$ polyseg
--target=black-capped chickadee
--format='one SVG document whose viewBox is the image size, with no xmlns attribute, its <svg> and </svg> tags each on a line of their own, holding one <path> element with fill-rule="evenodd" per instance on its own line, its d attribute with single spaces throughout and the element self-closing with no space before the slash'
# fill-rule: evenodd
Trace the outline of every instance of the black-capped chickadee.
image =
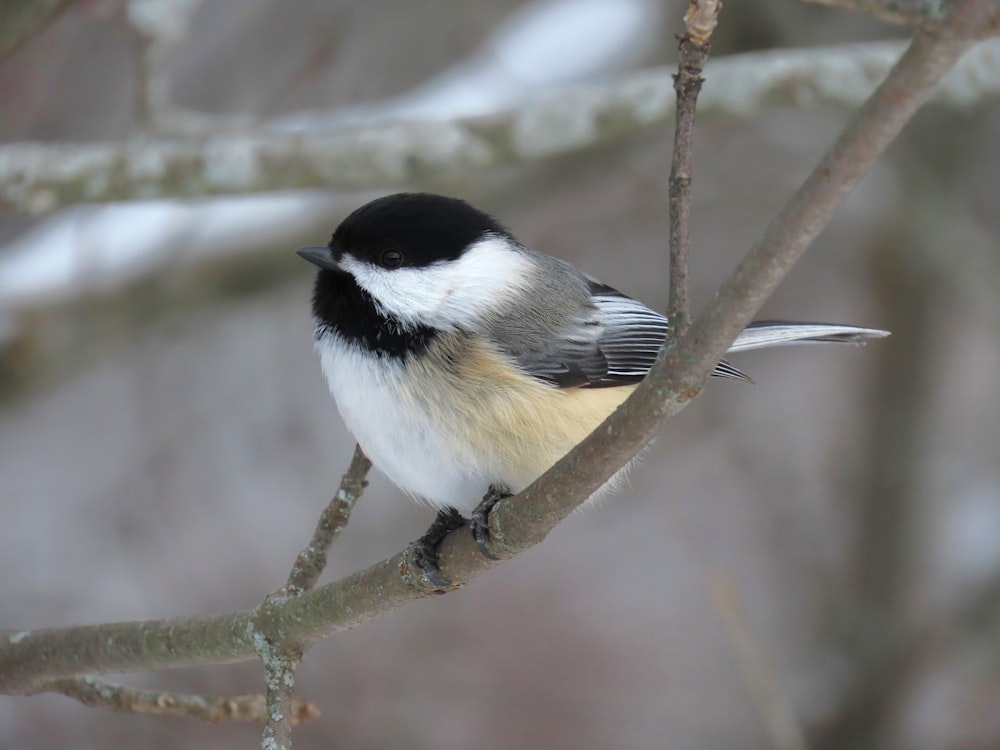
<svg viewBox="0 0 1000 750">
<path fill-rule="evenodd" d="M 631 393 L 650 368 L 669 330 L 666 317 L 584 274 L 566 262 L 525 247 L 495 219 L 461 200 L 430 194 L 397 194 L 374 200 L 350 214 L 335 231 L 327 247 L 302 248 L 297 253 L 320 268 L 314 288 L 315 343 L 329 387 L 346 424 L 373 464 L 403 491 L 440 511 L 437 521 L 422 541 L 417 559 L 432 582 L 442 583 L 437 572 L 436 546 L 445 533 L 463 522 L 460 512 L 472 512 L 473 534 L 486 554 L 487 514 L 498 498 L 524 489 L 600 424 Z M 883 331 L 844 325 L 761 321 L 741 332 L 730 352 L 800 342 L 852 342 L 888 335 Z M 715 376 L 746 378 L 725 360 L 715 368 Z"/>
</svg>

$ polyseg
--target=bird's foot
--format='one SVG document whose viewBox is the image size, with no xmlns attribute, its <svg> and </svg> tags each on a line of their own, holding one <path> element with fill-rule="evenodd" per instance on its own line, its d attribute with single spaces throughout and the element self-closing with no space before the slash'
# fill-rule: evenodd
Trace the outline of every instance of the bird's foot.
<svg viewBox="0 0 1000 750">
<path fill-rule="evenodd" d="M 487 550 L 491 535 L 489 524 L 489 515 L 493 507 L 501 500 L 511 496 L 511 492 L 505 487 L 492 484 L 480 504 L 474 510 L 469 522 L 473 538 L 482 555 L 488 559 L 493 560 L 500 559 Z"/>
<path fill-rule="evenodd" d="M 440 588 L 447 588 L 450 584 L 441 574 L 439 563 L 439 546 L 441 542 L 450 532 L 464 524 L 465 520 L 457 510 L 449 507 L 438 511 L 436 518 L 427 530 L 411 547 L 411 560 L 420 568 L 424 575 L 431 584 Z"/>
</svg>

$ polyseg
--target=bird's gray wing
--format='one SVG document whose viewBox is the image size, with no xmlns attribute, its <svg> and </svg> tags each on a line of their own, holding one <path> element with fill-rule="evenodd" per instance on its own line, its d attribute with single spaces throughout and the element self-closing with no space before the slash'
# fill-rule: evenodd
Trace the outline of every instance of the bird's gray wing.
<svg viewBox="0 0 1000 750">
<path fill-rule="evenodd" d="M 603 380 L 608 373 L 608 362 L 599 344 L 603 334 L 602 316 L 596 305 L 586 305 L 576 314 L 563 320 L 556 328 L 550 322 L 544 328 L 536 330 L 529 325 L 522 328 L 512 327 L 508 320 L 500 348 L 507 353 L 521 370 L 542 382 L 561 388 L 588 386 Z"/>
<path fill-rule="evenodd" d="M 550 327 L 541 336 L 527 330 L 511 337 L 507 328 L 503 348 L 523 371 L 543 382 L 560 388 L 581 387 L 610 387 L 637 383 L 648 373 L 668 332 L 668 322 L 665 317 L 637 301 L 597 281 L 588 279 L 589 303 L 581 313 L 564 321 L 555 332 Z M 744 375 L 724 360 L 716 368 L 715 375 L 746 379 Z"/>
<path fill-rule="evenodd" d="M 601 336 L 597 345 L 607 361 L 607 368 L 602 377 L 587 384 L 592 387 L 603 387 L 635 383 L 642 379 L 648 372 L 668 333 L 668 321 L 664 316 L 612 288 L 597 282 L 591 282 L 592 300 L 599 313 L 601 324 Z"/>
<path fill-rule="evenodd" d="M 643 304 L 599 282 L 591 281 L 592 300 L 600 312 L 602 327 L 602 336 L 598 344 L 608 363 L 607 373 L 600 379 L 587 385 L 593 387 L 604 387 L 635 383 L 644 378 L 652 366 L 661 347 L 669 332 L 669 324 L 666 317 Z M 746 376 L 724 359 L 716 367 L 712 375 L 747 380 Z"/>
</svg>

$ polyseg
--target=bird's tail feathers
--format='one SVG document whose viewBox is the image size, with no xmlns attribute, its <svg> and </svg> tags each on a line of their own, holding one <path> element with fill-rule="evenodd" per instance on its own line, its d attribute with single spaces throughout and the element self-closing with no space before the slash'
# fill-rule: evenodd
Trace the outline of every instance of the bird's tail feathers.
<svg viewBox="0 0 1000 750">
<path fill-rule="evenodd" d="M 740 333 L 728 351 L 733 352 L 784 345 L 807 343 L 861 343 L 870 339 L 882 338 L 889 335 L 889 331 L 847 325 L 805 322 L 777 321 L 755 321 Z"/>
<path fill-rule="evenodd" d="M 769 321 L 755 321 L 742 331 L 728 351 L 732 352 L 786 345 L 810 343 L 862 343 L 870 339 L 882 338 L 889 335 L 888 331 L 847 325 L 818 323 L 767 320 Z M 712 375 L 753 382 L 750 378 L 726 360 L 722 360 L 715 369 Z"/>
</svg>

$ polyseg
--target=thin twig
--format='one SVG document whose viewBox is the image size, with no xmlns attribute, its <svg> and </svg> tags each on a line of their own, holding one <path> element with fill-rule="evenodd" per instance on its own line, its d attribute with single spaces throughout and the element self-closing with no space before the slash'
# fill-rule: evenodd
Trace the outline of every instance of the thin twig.
<svg viewBox="0 0 1000 750">
<path fill-rule="evenodd" d="M 367 486 L 367 474 L 371 467 L 371 462 L 364 454 L 359 446 L 356 446 L 348 469 L 342 478 L 340 486 L 336 494 L 322 512 L 310 543 L 298 555 L 287 580 L 286 590 L 289 595 L 297 595 L 312 589 L 324 570 L 327 560 L 327 554 L 332 544 L 347 525 L 353 508 Z"/>
<path fill-rule="evenodd" d="M 262 750 L 290 750 L 292 745 L 293 708 L 294 704 L 293 692 L 296 669 L 301 660 L 303 647 L 293 641 L 278 649 L 267 634 L 270 629 L 265 618 L 271 618 L 272 609 L 288 599 L 300 596 L 313 588 L 324 570 L 330 547 L 348 523 L 352 511 L 367 485 L 366 476 L 372 464 L 357 444 L 349 466 L 343 477 L 337 492 L 322 512 L 310 542 L 297 556 L 285 585 L 266 598 L 253 625 L 255 647 L 264 664 L 266 689 L 266 720 L 262 738 Z"/>
<path fill-rule="evenodd" d="M 266 720 L 261 743 L 262 750 L 292 750 L 292 728 L 294 723 L 293 698 L 295 671 L 301 659 L 302 652 L 296 649 L 292 649 L 283 653 L 264 656 L 266 691 Z"/>
<path fill-rule="evenodd" d="M 698 96 L 704 80 L 701 74 L 710 52 L 710 38 L 722 6 L 718 0 L 692 0 L 685 18 L 686 31 L 679 37 L 679 52 L 678 73 L 673 77 L 677 101 L 672 162 L 669 183 L 669 302 L 667 314 L 676 337 L 682 336 L 686 331 L 690 321 L 689 281 L 688 276 L 690 249 L 690 192 L 692 174 L 694 121 Z"/>
<path fill-rule="evenodd" d="M 250 629 L 254 649 L 264 666 L 265 690 L 265 719 L 261 743 L 262 750 L 292 750 L 292 712 L 295 671 L 302 658 L 304 647 L 299 639 L 275 637 L 269 634 L 277 631 L 275 620 L 280 618 L 279 612 L 282 603 L 298 595 L 290 595 L 282 588 L 267 596 L 251 622 Z"/>
<path fill-rule="evenodd" d="M 721 571 L 711 571 L 708 588 L 711 601 L 725 628 L 736 657 L 745 688 L 763 722 L 766 733 L 774 750 L 806 750 L 807 746 L 804 734 L 792 707 L 778 684 L 778 680 L 759 640 L 751 628 L 736 585 L 729 575 Z"/>
<path fill-rule="evenodd" d="M 53 692 L 75 699 L 88 706 L 126 713 L 136 713 L 193 718 L 212 723 L 237 721 L 265 723 L 265 695 L 218 696 L 146 690 L 107 682 L 87 677 L 54 680 L 44 684 L 34 693 Z M 300 699 L 293 699 L 290 714 L 293 725 L 319 717 L 319 712 L 313 704 Z"/>
<path fill-rule="evenodd" d="M 690 313 L 688 269 L 690 250 L 690 193 L 692 174 L 694 122 L 697 100 L 703 81 L 701 74 L 710 52 L 710 38 L 718 19 L 721 3 L 710 0 L 692 0 L 685 18 L 686 31 L 679 39 L 679 73 L 673 78 L 677 97 L 677 112 L 671 173 L 669 183 L 670 223 L 670 264 L 668 317 L 677 336 L 684 336 L 689 325 Z M 728 575 L 717 573 L 711 576 L 709 590 L 712 601 L 725 626 L 737 657 L 746 690 L 756 705 L 772 745 L 777 750 L 804 750 L 806 746 L 804 736 L 792 709 L 781 690 L 759 643 L 748 624 L 735 585 Z"/>
<path fill-rule="evenodd" d="M 367 485 L 366 476 L 372 464 L 357 444 L 349 466 L 343 477 L 337 492 L 322 512 L 310 542 L 297 556 L 285 585 L 267 597 L 261 608 L 261 617 L 254 621 L 254 634 L 256 649 L 264 664 L 266 689 L 266 720 L 262 738 L 262 750 L 290 750 L 292 745 L 293 708 L 294 704 L 293 694 L 295 671 L 302 657 L 303 648 L 296 643 L 290 643 L 276 651 L 272 639 L 267 636 L 268 629 L 263 618 L 269 618 L 273 607 L 290 597 L 298 597 L 312 589 L 325 569 L 329 548 L 348 523 L 352 511 Z"/>
<path fill-rule="evenodd" d="M 685 542 L 689 553 L 696 563 L 705 582 L 705 591 L 715 612 L 725 628 L 726 635 L 735 657 L 744 688 L 755 707 L 773 750 L 804 750 L 808 747 L 804 731 L 791 702 L 783 690 L 764 645 L 754 631 L 742 603 L 738 586 L 730 573 L 711 562 L 682 519 L 674 518 L 672 522 Z"/>
</svg>

